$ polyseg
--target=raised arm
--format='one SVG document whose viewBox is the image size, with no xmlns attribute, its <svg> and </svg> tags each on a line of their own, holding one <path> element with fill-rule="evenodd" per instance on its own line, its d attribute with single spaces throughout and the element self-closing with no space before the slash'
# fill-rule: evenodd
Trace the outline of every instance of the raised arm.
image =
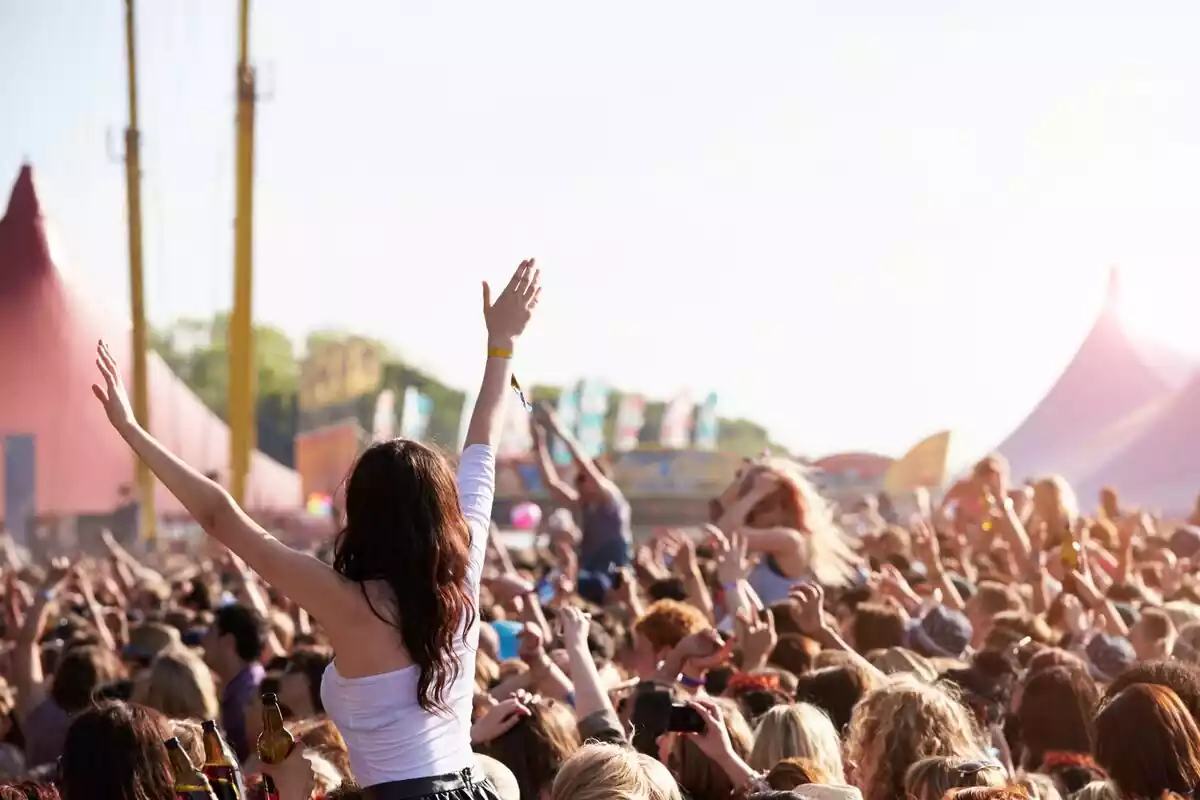
<svg viewBox="0 0 1200 800">
<path fill-rule="evenodd" d="M 617 500 L 622 496 L 618 486 L 604 474 L 591 457 L 587 455 L 581 443 L 567 430 L 560 424 L 555 414 L 544 404 L 540 404 L 535 412 L 542 423 L 559 437 L 567 448 L 576 464 L 605 494 L 609 500 Z"/>
<path fill-rule="evenodd" d="M 544 486 L 556 502 L 572 507 L 578 503 L 579 496 L 575 489 L 565 482 L 558 473 L 548 448 L 544 431 L 537 419 L 531 419 L 530 426 L 535 458 Z"/>
<path fill-rule="evenodd" d="M 179 501 L 202 528 L 240 557 L 267 581 L 307 610 L 312 616 L 327 624 L 352 622 L 361 609 L 357 590 L 319 560 L 291 549 L 274 538 L 250 518 L 224 489 L 171 453 L 136 422 L 114 358 L 103 342 L 99 343 L 97 364 L 105 386 L 93 385 L 93 392 L 101 402 L 112 425 L 136 454 Z"/>
</svg>

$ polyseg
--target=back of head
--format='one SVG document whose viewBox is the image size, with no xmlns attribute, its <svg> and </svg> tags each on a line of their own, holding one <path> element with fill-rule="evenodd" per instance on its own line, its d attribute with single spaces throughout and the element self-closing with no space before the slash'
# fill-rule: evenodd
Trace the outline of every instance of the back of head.
<svg viewBox="0 0 1200 800">
<path fill-rule="evenodd" d="M 158 713 L 140 706 L 114 702 L 92 708 L 76 717 L 67 733 L 60 764 L 59 788 L 66 800 L 88 800 L 101 797 L 113 800 L 149 800 L 173 796 L 173 783 L 164 742 L 170 735 L 170 729 L 165 719 Z"/>
<path fill-rule="evenodd" d="M 1175 693 L 1167 687 L 1151 684 L 1133 684 L 1103 705 L 1096 717 L 1096 759 L 1119 789 L 1128 797 L 1158 797 L 1168 791 L 1190 794 L 1200 782 L 1200 732 L 1187 709 Z"/>
<path fill-rule="evenodd" d="M 1067 667 L 1058 666 L 1027 675 L 1018 712 L 1019 727 L 1027 753 L 1026 767 L 1033 769 L 1039 767 L 1046 754 L 1055 751 L 1070 753 L 1090 753 L 1093 736 L 1092 713 L 1100 696 L 1094 682 L 1085 672 Z"/>
<path fill-rule="evenodd" d="M 976 787 L 1001 787 L 1007 783 L 1005 771 L 998 763 L 981 760 L 967 760 L 953 757 L 935 756 L 918 760 L 907 769 L 904 781 L 906 796 L 918 800 L 940 800 L 953 789 Z"/>
<path fill-rule="evenodd" d="M 578 728 L 573 714 L 567 705 L 551 701 L 532 704 L 531 713 L 487 745 L 486 754 L 500 762 L 512 772 L 520 786 L 536 794 L 549 787 L 562 766 L 580 747 Z"/>
<path fill-rule="evenodd" d="M 196 719 L 203 720 L 216 718 L 219 712 L 215 683 L 211 672 L 199 657 L 182 648 L 171 648 L 159 654 L 152 663 L 147 676 L 135 689 L 135 700 L 172 718 Z"/>
<path fill-rule="evenodd" d="M 268 640 L 267 622 L 255 611 L 248 606 L 236 603 L 223 606 L 216 611 L 213 622 L 218 637 L 231 636 L 238 659 L 244 662 L 255 662 L 260 660 Z"/>
<path fill-rule="evenodd" d="M 826 713 L 840 735 L 849 726 L 853 709 L 867 692 L 875 688 L 873 675 L 853 663 L 842 666 L 832 666 L 823 668 L 799 677 L 795 700 L 814 705 Z"/>
<path fill-rule="evenodd" d="M 563 764 L 555 778 L 549 794 L 550 800 L 681 800 L 680 790 L 666 767 L 651 757 L 624 747 L 607 744 L 587 744 Z"/>
<path fill-rule="evenodd" d="M 398 619 L 392 616 L 390 608 L 372 608 L 377 617 L 397 628 L 408 654 L 420 670 L 417 691 L 419 704 L 427 711 L 447 711 L 445 693 L 462 668 L 455 650 L 455 639 L 469 628 L 477 610 L 466 586 L 472 536 L 461 511 L 454 474 L 444 457 L 416 441 L 396 439 L 374 444 L 359 457 L 346 484 L 345 525 L 336 541 L 333 568 L 347 579 L 360 584 L 377 581 L 390 587 Z"/>
<path fill-rule="evenodd" d="M 749 760 L 750 766 L 760 771 L 769 770 L 785 758 L 804 758 L 818 765 L 835 784 L 845 782 L 840 739 L 828 716 L 817 707 L 804 703 L 772 707 L 759 719 Z"/>
<path fill-rule="evenodd" d="M 858 782 L 867 800 L 882 800 L 903 795 L 904 777 L 909 767 L 920 758 L 932 756 L 951 756 L 965 759 L 978 758 L 982 752 L 976 723 L 970 712 L 942 688 L 902 676 L 868 694 L 855 709 L 846 740 L 846 757 L 857 765 Z"/>
<path fill-rule="evenodd" d="M 1105 701 L 1110 700 L 1130 686 L 1139 683 L 1160 685 L 1171 689 L 1186 706 L 1194 719 L 1200 724 L 1200 672 L 1195 665 L 1174 659 L 1141 662 L 1122 673 L 1106 688 Z"/>
<path fill-rule="evenodd" d="M 94 646 L 83 646 L 69 649 L 59 659 L 51 686 L 51 695 L 55 702 L 63 711 L 72 714 L 86 708 L 92 701 L 97 690 L 102 686 L 118 679 L 125 673 L 115 654 L 105 648 Z"/>
</svg>

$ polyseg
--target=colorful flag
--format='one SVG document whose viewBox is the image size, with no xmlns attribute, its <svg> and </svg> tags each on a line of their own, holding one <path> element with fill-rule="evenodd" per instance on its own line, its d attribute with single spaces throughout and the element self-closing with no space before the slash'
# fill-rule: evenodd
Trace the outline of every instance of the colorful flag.
<svg viewBox="0 0 1200 800">
<path fill-rule="evenodd" d="M 379 394 L 376 400 L 373 422 L 373 441 L 385 441 L 394 438 L 396 425 L 395 410 L 395 392 L 390 389 L 384 389 Z"/>
<path fill-rule="evenodd" d="M 675 449 L 686 449 L 690 446 L 693 410 L 693 406 L 690 393 L 683 391 L 669 402 L 664 410 L 661 427 L 660 442 L 664 448 Z"/>
<path fill-rule="evenodd" d="M 563 389 L 559 397 L 556 409 L 556 414 L 559 424 L 565 432 L 576 435 L 580 416 L 580 395 L 578 386 Z M 562 441 L 555 437 L 551 449 L 553 459 L 556 464 L 565 465 L 572 463 L 573 458 L 569 450 Z"/>
<path fill-rule="evenodd" d="M 644 425 L 645 415 L 645 399 L 643 395 L 627 394 L 622 397 L 618 407 L 613 449 L 618 452 L 636 450 L 640 441 L 640 434 Z"/>
<path fill-rule="evenodd" d="M 581 385 L 579 395 L 579 411 L 578 438 L 585 454 L 593 459 L 605 451 L 604 429 L 607 413 L 610 390 L 599 381 L 587 380 Z"/>
<path fill-rule="evenodd" d="M 429 423 L 433 406 L 431 398 L 421 393 L 415 387 L 409 386 L 405 390 L 401 415 L 401 437 L 415 441 L 420 441 L 425 437 Z"/>
<path fill-rule="evenodd" d="M 719 420 L 717 414 L 717 393 L 710 393 L 703 404 L 697 407 L 694 436 L 694 447 L 699 450 L 712 451 L 717 449 L 719 430 Z"/>
</svg>

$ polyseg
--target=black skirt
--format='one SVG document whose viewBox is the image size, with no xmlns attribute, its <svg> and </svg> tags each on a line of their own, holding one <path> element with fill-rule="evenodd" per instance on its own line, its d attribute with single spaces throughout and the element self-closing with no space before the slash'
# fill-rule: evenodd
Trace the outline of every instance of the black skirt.
<svg viewBox="0 0 1200 800">
<path fill-rule="evenodd" d="M 364 796 L 370 800 L 463 800 L 500 800 L 500 796 L 490 781 L 480 776 L 478 772 L 469 768 L 459 772 L 439 776 L 383 783 L 364 788 Z"/>
</svg>

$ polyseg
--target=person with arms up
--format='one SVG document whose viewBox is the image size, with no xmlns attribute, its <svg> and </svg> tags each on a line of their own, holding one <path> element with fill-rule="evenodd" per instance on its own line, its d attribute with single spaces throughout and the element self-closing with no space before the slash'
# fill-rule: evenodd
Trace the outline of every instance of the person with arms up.
<svg viewBox="0 0 1200 800">
<path fill-rule="evenodd" d="M 553 412 L 545 405 L 539 403 L 531 428 L 541 478 L 554 501 L 570 509 L 578 519 L 581 532 L 579 593 L 595 602 L 603 602 L 603 595 L 611 586 L 611 577 L 618 569 L 628 566 L 632 560 L 631 507 L 608 473 L 607 467 L 588 455 L 579 441 L 561 425 Z M 555 467 L 548 448 L 547 432 L 551 432 L 561 440 L 569 451 L 577 468 L 573 486 L 562 479 Z"/>
<path fill-rule="evenodd" d="M 97 364 L 104 383 L 92 387 L 113 426 L 203 528 L 324 626 L 336 654 L 322 682 L 323 705 L 345 739 L 354 775 L 373 800 L 435 796 L 442 800 L 494 800 L 497 796 L 487 779 L 473 772 L 470 730 L 479 618 L 476 610 L 494 493 L 496 447 L 502 429 L 514 347 L 540 298 L 539 273 L 532 261 L 524 261 L 493 304 L 488 284 L 482 284 L 488 348 L 482 383 L 469 426 L 456 480 L 444 456 L 417 442 L 399 439 L 375 443 L 362 453 L 347 479 L 343 526 L 335 542 L 333 567 L 284 545 L 253 521 L 223 488 L 174 456 L 136 423 L 113 357 L 101 342 Z"/>
</svg>

